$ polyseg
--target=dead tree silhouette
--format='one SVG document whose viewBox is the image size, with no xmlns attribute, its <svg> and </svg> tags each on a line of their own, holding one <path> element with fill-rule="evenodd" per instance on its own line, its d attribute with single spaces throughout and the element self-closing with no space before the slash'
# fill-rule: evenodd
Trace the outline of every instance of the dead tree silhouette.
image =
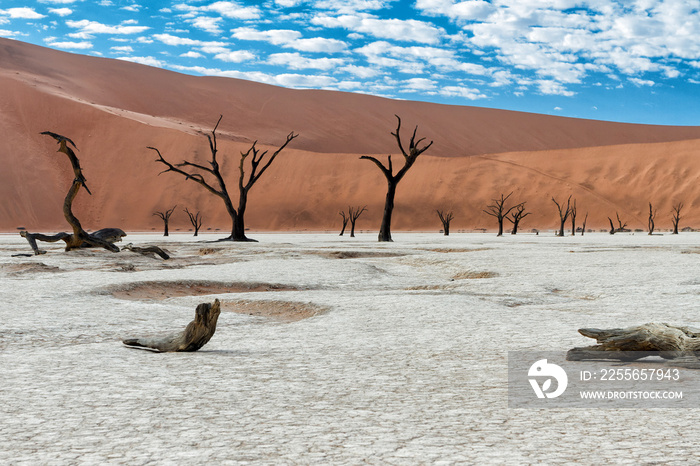
<svg viewBox="0 0 700 466">
<path fill-rule="evenodd" d="M 395 115 L 398 121 L 396 132 L 391 133 L 396 139 L 399 148 L 404 158 L 404 165 L 395 175 L 393 172 L 393 167 L 391 155 L 388 156 L 388 162 L 386 166 L 376 158 L 372 156 L 362 156 L 359 158 L 369 160 L 375 163 L 387 180 L 387 191 L 383 215 L 378 238 L 379 242 L 388 242 L 393 241 L 391 235 L 391 222 L 397 185 L 413 165 L 418 157 L 428 149 L 433 143 L 433 141 L 422 147 L 419 147 L 420 143 L 426 139 L 422 138 L 416 141 L 416 135 L 418 126 L 415 127 L 413 134 L 410 140 L 408 152 L 404 149 L 400 136 L 401 120 L 399 116 Z"/>
</svg>

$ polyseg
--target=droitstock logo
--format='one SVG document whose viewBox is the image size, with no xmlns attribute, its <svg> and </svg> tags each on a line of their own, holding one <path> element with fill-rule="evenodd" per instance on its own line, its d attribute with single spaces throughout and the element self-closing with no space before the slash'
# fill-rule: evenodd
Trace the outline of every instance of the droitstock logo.
<svg viewBox="0 0 700 466">
<path fill-rule="evenodd" d="M 538 398 L 555 398 L 563 394 L 567 387 L 568 379 L 566 372 L 558 365 L 552 363 L 548 363 L 546 359 L 542 359 L 535 362 L 529 369 L 528 374 L 530 383 Z M 552 380 L 556 381 L 556 388 L 552 390 Z M 541 386 L 538 379 L 543 379 Z"/>
</svg>

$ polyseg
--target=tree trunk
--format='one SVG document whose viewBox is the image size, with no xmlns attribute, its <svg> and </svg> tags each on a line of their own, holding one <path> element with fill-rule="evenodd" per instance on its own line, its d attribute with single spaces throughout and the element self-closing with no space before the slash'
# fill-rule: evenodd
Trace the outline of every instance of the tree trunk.
<svg viewBox="0 0 700 466">
<path fill-rule="evenodd" d="M 443 223 L 444 236 L 449 236 L 450 232 L 449 230 L 450 226 L 449 227 L 449 222 L 444 222 L 446 223 Z"/>
<path fill-rule="evenodd" d="M 560 224 L 560 228 L 558 234 L 558 236 L 563 237 L 564 235 L 565 224 L 565 220 L 562 220 Z"/>
<path fill-rule="evenodd" d="M 394 202 L 396 191 L 397 183 L 389 178 L 388 183 L 388 187 L 383 216 L 378 238 L 379 242 L 392 242 L 391 231 L 391 219 L 394 206 Z"/>
<path fill-rule="evenodd" d="M 164 235 L 162 235 L 166 237 L 169 236 L 169 232 L 168 221 L 166 220 L 164 220 Z"/>
<path fill-rule="evenodd" d="M 685 367 L 691 367 L 685 363 L 693 363 L 700 369 L 700 362 L 697 357 L 700 352 L 700 330 L 684 327 L 672 326 L 662 323 L 648 323 L 640 326 L 624 328 L 604 329 L 578 329 L 579 333 L 587 337 L 596 339 L 598 344 L 593 346 L 572 348 L 567 354 L 567 359 L 575 361 L 590 360 L 608 360 L 632 361 L 648 356 L 659 356 L 665 359 L 682 359 Z"/>
<path fill-rule="evenodd" d="M 503 218 L 498 218 L 498 232 L 497 236 L 502 236 L 503 234 Z"/>
<path fill-rule="evenodd" d="M 518 230 L 518 221 L 514 221 L 513 224 L 513 228 L 511 232 L 512 235 L 516 235 Z"/>
<path fill-rule="evenodd" d="M 220 314 L 220 303 L 217 298 L 212 304 L 206 303 L 199 304 L 196 309 L 194 320 L 187 325 L 186 329 L 178 333 L 156 338 L 136 338 L 123 340 L 124 345 L 141 349 L 150 349 L 160 352 L 191 352 L 196 351 L 203 347 L 212 337 L 215 333 L 217 321 Z"/>
<path fill-rule="evenodd" d="M 351 232 L 350 237 L 355 237 L 355 221 L 352 221 L 351 219 Z"/>
</svg>

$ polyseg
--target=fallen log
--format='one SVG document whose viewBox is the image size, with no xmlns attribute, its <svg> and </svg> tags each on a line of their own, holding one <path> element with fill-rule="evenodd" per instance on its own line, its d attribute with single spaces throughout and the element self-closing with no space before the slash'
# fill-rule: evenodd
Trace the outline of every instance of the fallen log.
<svg viewBox="0 0 700 466">
<path fill-rule="evenodd" d="M 663 323 L 648 323 L 643 325 L 632 327 L 607 329 L 583 328 L 578 330 L 581 335 L 596 339 L 597 345 L 585 347 L 577 347 L 568 351 L 567 360 L 575 361 L 592 360 L 604 360 L 633 361 L 649 356 L 658 356 L 664 359 L 673 361 L 673 365 L 692 368 L 700 368 L 700 330 L 681 326 L 673 326 Z"/>
<path fill-rule="evenodd" d="M 132 245 L 132 243 L 129 243 L 121 249 L 148 256 L 155 254 L 159 255 L 162 259 L 166 260 L 170 258 L 170 257 L 164 250 L 157 246 L 137 247 Z"/>
<path fill-rule="evenodd" d="M 204 346 L 211 338 L 215 333 L 217 321 L 220 313 L 220 301 L 216 298 L 214 303 L 202 303 L 197 306 L 194 320 L 188 324 L 186 328 L 181 332 L 160 337 L 144 338 L 133 338 L 123 340 L 123 344 L 129 347 L 140 349 L 153 350 L 157 352 L 193 352 L 198 350 Z"/>
</svg>

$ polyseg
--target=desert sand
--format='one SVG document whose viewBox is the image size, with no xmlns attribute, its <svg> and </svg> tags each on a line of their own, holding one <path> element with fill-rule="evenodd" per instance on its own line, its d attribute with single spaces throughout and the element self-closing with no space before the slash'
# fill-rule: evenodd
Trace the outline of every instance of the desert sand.
<svg viewBox="0 0 700 466">
<path fill-rule="evenodd" d="M 146 146 L 156 146 L 171 163 L 186 159 L 206 164 L 210 153 L 205 135 L 223 114 L 218 134 L 219 154 L 230 186 L 235 186 L 240 152 L 257 140 L 260 147 L 275 149 L 291 130 L 300 134 L 252 190 L 245 222 L 251 230 L 322 231 L 340 229 L 339 209 L 366 204 L 368 210 L 358 221 L 359 230 L 378 230 L 387 184 L 376 166 L 358 157 L 368 154 L 383 158 L 392 153 L 395 163 L 401 158 L 391 133 L 396 129 L 395 113 L 402 116 L 405 141 L 417 124 L 419 136 L 435 142 L 399 185 L 393 229 L 435 231 L 442 228 L 434 209 L 454 210 L 453 232 L 496 228 L 493 219 L 482 212 L 491 199 L 513 191 L 513 202 L 527 202 L 528 215 L 520 229 L 556 229 L 559 218 L 551 199 L 576 198 L 580 222 L 588 212 L 588 228 L 605 228 L 617 212 L 630 228 L 645 228 L 649 201 L 657 210 L 656 228 L 670 229 L 672 204 L 684 202 L 681 226 L 700 227 L 700 185 L 696 182 L 700 159 L 700 127 L 647 126 L 584 120 L 480 108 L 392 100 L 365 95 L 317 90 L 292 90 L 227 78 L 195 77 L 123 61 L 67 53 L 0 38 L 0 151 L 3 168 L 0 172 L 0 231 L 11 232 L 21 227 L 46 233 L 67 229 L 60 206 L 72 179 L 69 165 L 53 140 L 38 133 L 48 130 L 71 137 L 79 149 L 78 155 L 93 194 L 80 193 L 74 207 L 86 230 L 117 226 L 128 232 L 160 230 L 163 224 L 153 213 L 178 205 L 171 221 L 171 232 L 191 228 L 183 208 L 203 212 L 203 230 L 230 232 L 230 221 L 221 201 L 173 172 L 159 175 L 163 168 Z"/>
</svg>

